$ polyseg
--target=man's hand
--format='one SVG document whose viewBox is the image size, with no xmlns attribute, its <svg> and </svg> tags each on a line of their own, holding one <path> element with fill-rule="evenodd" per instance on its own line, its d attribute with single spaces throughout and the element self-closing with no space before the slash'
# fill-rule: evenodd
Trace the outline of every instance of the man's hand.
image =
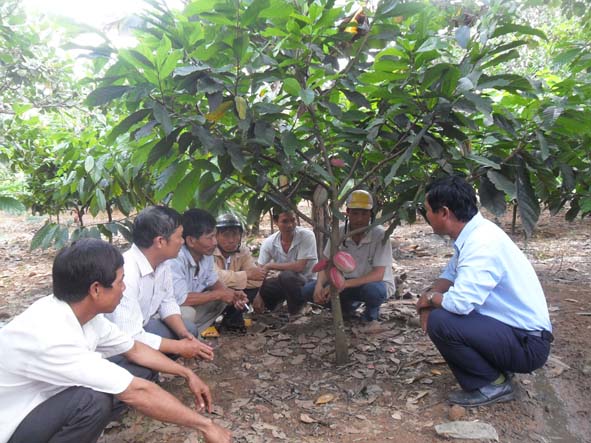
<svg viewBox="0 0 591 443">
<path fill-rule="evenodd" d="M 226 429 L 212 422 L 201 430 L 206 443 L 232 443 L 232 436 L 231 432 Z"/>
<path fill-rule="evenodd" d="M 190 338 L 186 338 L 179 340 L 180 350 L 179 355 L 185 358 L 193 358 L 198 357 L 209 361 L 213 360 L 214 356 L 213 349 L 209 346 L 194 337 Z"/>
<path fill-rule="evenodd" d="M 237 310 L 241 311 L 245 309 L 246 305 L 248 302 L 248 298 L 246 294 L 246 293 L 241 290 L 235 290 L 234 293 L 233 305 Z"/>
<path fill-rule="evenodd" d="M 191 391 L 195 397 L 195 403 L 197 410 L 201 412 L 205 410 L 210 413 L 212 412 L 212 399 L 210 391 L 207 385 L 196 375 L 190 370 L 187 379 L 188 385 Z"/>
<path fill-rule="evenodd" d="M 177 334 L 180 339 L 186 338 L 187 339 L 195 339 L 196 337 L 190 332 L 186 329 L 185 330 Z"/>
<path fill-rule="evenodd" d="M 440 307 L 443 299 L 443 295 L 439 292 L 429 291 L 422 294 L 419 298 L 416 304 L 416 309 L 419 314 L 423 309 L 428 309 Z"/>
<path fill-rule="evenodd" d="M 252 305 L 255 312 L 260 314 L 265 312 L 266 308 L 264 301 L 260 293 L 257 293 L 257 294 L 254 299 Z"/>
<path fill-rule="evenodd" d="M 327 286 L 323 286 L 319 288 L 317 287 L 315 288 L 313 296 L 313 301 L 319 305 L 323 305 L 327 303 L 330 297 L 330 287 L 328 284 Z"/>
<path fill-rule="evenodd" d="M 246 270 L 247 279 L 250 280 L 257 281 L 263 281 L 267 273 L 264 269 L 264 268 L 257 266 L 256 266 Z"/>
<path fill-rule="evenodd" d="M 425 334 L 427 332 L 428 320 L 429 315 L 431 311 L 431 308 L 424 308 L 419 312 L 421 328 Z"/>
<path fill-rule="evenodd" d="M 235 291 L 229 288 L 225 288 L 219 289 L 218 288 L 219 294 L 219 300 L 220 300 L 227 304 L 233 304 L 234 302 L 235 295 Z"/>
</svg>

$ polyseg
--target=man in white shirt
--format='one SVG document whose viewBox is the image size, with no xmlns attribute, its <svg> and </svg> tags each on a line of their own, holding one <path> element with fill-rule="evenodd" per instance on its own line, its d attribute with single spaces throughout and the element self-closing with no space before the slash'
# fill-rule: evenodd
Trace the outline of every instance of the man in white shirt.
<svg viewBox="0 0 591 443">
<path fill-rule="evenodd" d="M 121 301 L 113 313 L 106 316 L 122 330 L 132 336 L 132 338 L 169 355 L 179 355 L 186 358 L 198 357 L 209 360 L 213 360 L 213 352 L 211 348 L 196 338 L 187 328 L 180 315 L 180 309 L 174 297 L 172 275 L 168 260 L 176 257 L 183 243 L 181 220 L 180 215 L 172 209 L 161 206 L 151 206 L 138 213 L 133 226 L 133 246 L 124 253 L 125 284 L 126 288 Z"/>
<path fill-rule="evenodd" d="M 182 316 L 194 334 L 199 334 L 215 322 L 216 318 L 231 306 L 242 312 L 248 300 L 245 293 L 241 290 L 235 290 L 227 287 L 219 280 L 214 261 L 213 254 L 217 245 L 216 236 L 216 221 L 209 213 L 201 209 L 190 209 L 184 213 L 182 217 L 184 245 L 177 258 L 170 262 L 173 276 L 174 294 L 177 302 L 181 307 Z"/>
<path fill-rule="evenodd" d="M 101 315 L 114 310 L 121 298 L 125 285 L 123 281 L 123 257 L 115 247 L 98 239 L 83 239 L 61 250 L 56 257 L 53 266 L 53 294 L 37 301 L 0 330 L 0 347 L 2 354 L 0 367 L 0 443 L 63 442 L 96 442 L 107 423 L 119 415 L 127 405 L 153 418 L 188 427 L 202 432 L 207 442 L 231 442 L 230 433 L 188 407 L 154 383 L 137 376 L 160 371 L 185 378 L 200 410 L 206 408 L 211 411 L 211 397 L 208 387 L 191 371 L 142 343 L 133 340 Z M 123 353 L 128 361 L 126 369 L 106 359 L 111 356 Z"/>
<path fill-rule="evenodd" d="M 309 281 L 313 279 L 312 267 L 318 262 L 315 235 L 311 230 L 297 226 L 294 212 L 288 209 L 280 208 L 273 208 L 272 217 L 278 228 L 277 232 L 265 239 L 261 247 L 258 263 L 266 272 L 273 271 L 278 271 L 278 275 L 274 277 L 268 277 L 263 281 L 259 293 L 253 301 L 253 306 L 259 313 L 266 308 L 272 310 L 286 300 L 289 314 L 293 315 L 298 313 L 306 302 L 302 299 L 301 288 Z"/>
</svg>

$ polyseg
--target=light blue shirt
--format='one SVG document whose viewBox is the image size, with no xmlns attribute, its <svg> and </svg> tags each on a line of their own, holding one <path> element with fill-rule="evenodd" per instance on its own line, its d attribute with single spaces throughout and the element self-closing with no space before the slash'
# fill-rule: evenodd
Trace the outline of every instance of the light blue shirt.
<svg viewBox="0 0 591 443">
<path fill-rule="evenodd" d="M 533 267 L 519 248 L 500 228 L 477 213 L 464 227 L 454 244 L 454 254 L 440 277 L 451 281 L 452 285 L 444 295 L 442 306 L 446 311 L 465 316 L 474 310 L 479 313 L 496 319 L 510 326 L 526 330 L 537 331 L 543 330 L 552 331 L 546 300 L 543 291 Z"/>
<path fill-rule="evenodd" d="M 185 245 L 183 245 L 177 257 L 173 259 L 169 260 L 172 272 L 172 276 L 174 291 L 174 295 L 178 304 L 181 305 L 186 301 L 188 294 L 192 292 L 201 293 L 215 284 L 218 280 L 218 275 L 216 269 L 213 255 L 209 256 L 202 256 L 198 266 L 193 257 Z"/>
</svg>

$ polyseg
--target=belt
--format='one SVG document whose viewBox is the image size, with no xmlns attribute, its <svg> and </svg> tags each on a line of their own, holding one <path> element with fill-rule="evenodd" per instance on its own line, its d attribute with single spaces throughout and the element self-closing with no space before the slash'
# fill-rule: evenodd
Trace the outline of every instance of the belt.
<svg viewBox="0 0 591 443">
<path fill-rule="evenodd" d="M 520 330 L 530 335 L 535 336 L 535 337 L 539 337 L 551 343 L 555 340 L 554 339 L 553 334 L 545 330 L 539 331 Z"/>
</svg>

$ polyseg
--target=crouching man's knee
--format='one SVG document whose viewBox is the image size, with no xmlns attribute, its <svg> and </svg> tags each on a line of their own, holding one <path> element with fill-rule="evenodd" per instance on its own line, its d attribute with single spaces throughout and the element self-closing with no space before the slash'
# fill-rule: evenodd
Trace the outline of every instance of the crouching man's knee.
<svg viewBox="0 0 591 443">
<path fill-rule="evenodd" d="M 427 332 L 429 336 L 432 340 L 436 337 L 440 337 L 446 330 L 446 324 L 450 319 L 451 314 L 444 309 L 438 308 L 431 311 L 428 318 L 427 327 Z"/>
</svg>

